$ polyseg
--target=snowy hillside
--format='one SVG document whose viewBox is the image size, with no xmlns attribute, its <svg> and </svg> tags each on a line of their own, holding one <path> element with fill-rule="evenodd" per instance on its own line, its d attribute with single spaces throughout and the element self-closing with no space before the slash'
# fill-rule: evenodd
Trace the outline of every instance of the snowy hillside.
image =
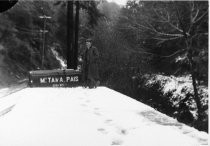
<svg viewBox="0 0 210 146">
<path fill-rule="evenodd" d="M 178 77 L 172 76 L 156 75 L 152 75 L 147 81 L 146 85 L 147 87 L 151 86 L 156 83 L 159 82 L 160 86 L 162 87 L 161 91 L 163 92 L 163 95 L 171 94 L 172 95 L 168 97 L 170 102 L 174 105 L 173 106 L 178 108 L 182 100 L 186 99 L 187 94 L 189 94 L 193 95 L 194 93 L 192 84 L 192 80 L 190 76 L 184 76 Z M 201 98 L 201 103 L 202 107 L 207 106 L 208 106 L 208 87 L 203 85 L 204 86 L 198 86 L 198 92 Z M 186 103 L 195 119 L 197 119 L 197 111 L 196 104 L 193 98 L 194 97 L 190 97 L 188 101 Z M 205 111 L 207 115 L 208 113 L 208 109 Z"/>
<path fill-rule="evenodd" d="M 187 126 L 157 111 L 150 107 L 117 92 L 105 87 L 100 87 L 96 89 L 85 89 L 81 87 L 76 88 L 27 88 L 6 97 L 15 100 L 10 103 L 15 104 L 10 112 L 0 117 L 0 145 L 3 146 L 110 146 L 114 145 L 131 146 L 191 146 L 208 145 L 208 137 L 207 133 L 199 131 L 193 128 Z"/>
</svg>

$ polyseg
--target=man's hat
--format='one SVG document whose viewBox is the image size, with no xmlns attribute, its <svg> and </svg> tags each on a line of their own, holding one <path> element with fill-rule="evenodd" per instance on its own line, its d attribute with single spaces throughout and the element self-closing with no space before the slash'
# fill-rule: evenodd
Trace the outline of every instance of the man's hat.
<svg viewBox="0 0 210 146">
<path fill-rule="evenodd" d="M 92 40 L 93 39 L 89 38 L 85 41 L 87 42 L 91 42 L 92 44 Z"/>
</svg>

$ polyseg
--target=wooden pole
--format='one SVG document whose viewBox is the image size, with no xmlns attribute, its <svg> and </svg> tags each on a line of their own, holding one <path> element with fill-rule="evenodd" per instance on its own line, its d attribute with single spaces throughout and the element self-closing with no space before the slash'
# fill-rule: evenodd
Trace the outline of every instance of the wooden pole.
<svg viewBox="0 0 210 146">
<path fill-rule="evenodd" d="M 79 14 L 80 6 L 79 1 L 76 1 L 76 9 L 75 24 L 75 39 L 74 54 L 74 69 L 77 69 L 78 61 L 78 44 L 79 30 Z"/>
<path fill-rule="evenodd" d="M 74 50 L 73 46 L 75 45 L 73 45 L 74 41 L 73 43 L 74 39 L 74 24 L 73 9 L 73 3 L 74 1 L 72 0 L 71 1 L 67 1 L 67 69 L 74 69 Z"/>
</svg>

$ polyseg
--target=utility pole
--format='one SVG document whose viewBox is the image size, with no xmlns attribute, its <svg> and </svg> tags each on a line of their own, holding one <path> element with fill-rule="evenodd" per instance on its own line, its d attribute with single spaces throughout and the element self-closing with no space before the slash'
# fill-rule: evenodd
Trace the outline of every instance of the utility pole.
<svg viewBox="0 0 210 146">
<path fill-rule="evenodd" d="M 75 38 L 74 53 L 74 69 L 76 70 L 77 69 L 78 61 L 78 44 L 79 30 L 79 15 L 80 5 L 79 1 L 76 1 L 76 9 L 75 24 Z"/>
<path fill-rule="evenodd" d="M 67 69 L 74 69 L 74 42 L 73 43 L 74 37 L 74 21 L 73 8 L 74 8 L 73 6 L 74 0 L 70 0 L 72 1 L 67 1 Z"/>
<path fill-rule="evenodd" d="M 40 31 L 43 35 L 43 39 L 42 54 L 41 65 L 41 69 L 44 69 L 44 60 L 45 46 L 45 33 L 49 32 L 46 30 L 46 19 L 51 19 L 51 17 L 50 16 L 42 15 L 44 16 L 39 16 L 40 19 L 43 19 L 43 24 L 44 22 L 43 26 L 43 30 L 40 30 Z"/>
</svg>

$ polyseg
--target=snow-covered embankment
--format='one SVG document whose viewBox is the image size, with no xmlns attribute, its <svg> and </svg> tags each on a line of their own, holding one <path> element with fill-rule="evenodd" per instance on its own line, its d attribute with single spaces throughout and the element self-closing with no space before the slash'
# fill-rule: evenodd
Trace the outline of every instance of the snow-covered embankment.
<svg viewBox="0 0 210 146">
<path fill-rule="evenodd" d="M 12 111 L 1 117 L 0 118 L 0 145 L 7 146 L 60 146 L 67 146 L 71 145 L 76 146 L 83 146 L 87 145 L 94 146 L 109 146 L 113 145 L 134 146 L 185 146 L 208 145 L 208 133 L 202 132 L 178 122 L 174 119 L 162 114 L 150 107 L 117 92 L 105 87 L 100 87 L 96 89 L 85 89 L 81 87 L 76 88 L 26 88 L 12 95 L 20 97 Z"/>
</svg>

